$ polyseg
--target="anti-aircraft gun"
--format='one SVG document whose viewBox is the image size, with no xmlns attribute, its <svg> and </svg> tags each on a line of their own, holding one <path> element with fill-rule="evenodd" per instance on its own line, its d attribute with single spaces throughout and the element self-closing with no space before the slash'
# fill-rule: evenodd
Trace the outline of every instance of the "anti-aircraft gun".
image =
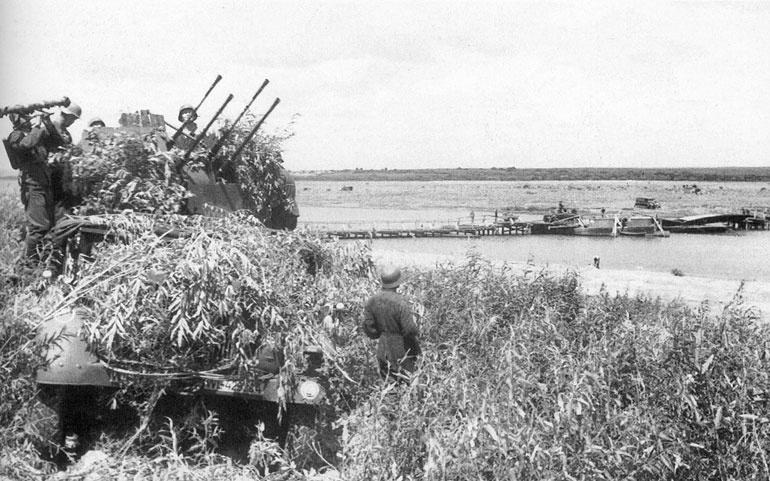
<svg viewBox="0 0 770 481">
<path fill-rule="evenodd" d="M 117 389 L 134 376 L 195 382 L 201 387 L 198 394 L 216 398 L 221 402 L 246 403 L 261 402 L 275 406 L 284 401 L 288 404 L 289 421 L 293 410 L 319 404 L 325 397 L 325 384 L 320 369 L 325 364 L 320 346 L 308 346 L 305 350 L 305 370 L 296 374 L 297 385 L 288 393 L 280 384 L 278 373 L 282 363 L 280 352 L 268 347 L 260 347 L 254 350 L 254 363 L 264 374 L 257 383 L 244 384 L 227 369 L 192 372 L 154 372 L 146 366 L 111 364 L 88 350 L 88 345 L 81 335 L 83 324 L 82 314 L 76 309 L 56 313 L 38 329 L 38 338 L 46 347 L 46 365 L 37 372 L 37 382 L 60 415 L 59 443 L 65 447 L 75 433 L 82 439 L 93 418 L 98 397 L 93 394 L 95 390 L 102 392 Z M 215 217 L 244 208 L 246 202 L 238 184 L 219 181 L 216 174 L 223 166 L 208 165 L 205 172 L 186 171 L 189 189 L 194 195 L 187 203 L 187 214 Z M 128 242 L 108 222 L 99 222 L 99 216 L 88 216 L 87 219 L 66 219 L 54 228 L 53 233 L 68 241 L 75 255 L 87 258 L 93 254 L 93 247 L 100 242 Z M 88 133 L 96 138 L 107 138 L 117 133 L 150 138 L 159 150 L 178 145 L 179 134 L 168 137 L 165 133 L 165 118 L 141 109 L 136 113 L 122 114 L 119 128 L 100 127 Z M 186 149 L 184 159 L 202 142 L 215 155 L 268 82 L 266 80 L 226 132 L 217 137 L 207 135 L 210 128 L 231 99 L 231 94 L 214 116 Z M 276 99 L 227 161 L 238 157 L 280 100 Z M 156 233 L 160 239 L 171 239 L 193 234 L 183 230 L 158 227 Z M 84 136 L 84 148 L 88 148 L 88 136 Z"/>
</svg>

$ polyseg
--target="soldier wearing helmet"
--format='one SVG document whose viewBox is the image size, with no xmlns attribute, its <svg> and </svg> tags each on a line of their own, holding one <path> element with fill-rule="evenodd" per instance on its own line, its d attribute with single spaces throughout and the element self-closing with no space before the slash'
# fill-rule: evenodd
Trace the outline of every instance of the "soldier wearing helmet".
<svg viewBox="0 0 770 481">
<path fill-rule="evenodd" d="M 363 330 L 370 339 L 378 339 L 377 356 L 381 376 L 386 379 L 390 376 L 399 377 L 406 373 L 412 373 L 415 369 L 416 358 L 421 352 L 418 340 L 418 328 L 414 321 L 411 309 L 405 298 L 396 292 L 401 283 L 401 272 L 399 268 L 394 266 L 385 266 L 380 272 L 382 290 L 368 299 L 365 305 L 364 314 Z"/>
<path fill-rule="evenodd" d="M 85 155 L 94 152 L 95 146 L 113 133 L 113 129 L 108 129 L 105 122 L 99 117 L 93 117 L 87 122 L 86 127 L 82 132 L 80 141 L 77 146 L 82 150 Z"/>
<path fill-rule="evenodd" d="M 192 105 L 188 104 L 185 104 L 180 107 L 178 115 L 178 120 L 183 123 L 183 129 L 185 134 L 192 136 L 194 136 L 197 129 L 197 125 L 195 121 L 198 117 L 197 113 Z"/>
<path fill-rule="evenodd" d="M 104 121 L 99 117 L 95 117 L 88 121 L 87 128 L 91 129 L 96 128 L 105 127 L 106 125 Z"/>
<path fill-rule="evenodd" d="M 40 260 L 44 238 L 53 226 L 65 213 L 65 197 L 62 182 L 62 173 L 52 162 L 50 157 L 63 147 L 72 143 L 72 137 L 67 129 L 81 116 L 82 110 L 77 104 L 71 103 L 50 118 L 45 114 L 35 118 L 29 132 L 8 140 L 11 147 L 29 160 L 20 166 L 21 176 L 21 194 L 25 210 L 27 228 L 26 243 L 26 257 L 33 265 Z M 60 262 L 61 246 L 55 246 L 53 259 L 55 263 Z"/>
<path fill-rule="evenodd" d="M 181 130 L 181 134 L 174 143 L 169 143 L 168 147 L 174 145 L 186 151 L 192 144 L 196 135 L 197 125 L 195 122 L 198 116 L 194 107 L 189 104 L 184 104 L 179 108 L 178 115 L 179 122 L 182 122 Z"/>
</svg>

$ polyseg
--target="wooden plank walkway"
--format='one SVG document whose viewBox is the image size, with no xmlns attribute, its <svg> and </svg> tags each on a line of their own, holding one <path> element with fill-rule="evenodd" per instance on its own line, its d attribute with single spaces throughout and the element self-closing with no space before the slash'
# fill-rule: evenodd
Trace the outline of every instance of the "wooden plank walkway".
<svg viewBox="0 0 770 481">
<path fill-rule="evenodd" d="M 529 234 L 529 223 L 521 222 L 499 222 L 490 224 L 462 224 L 458 223 L 454 225 L 446 224 L 440 226 L 410 225 L 376 227 L 378 226 L 365 227 L 352 225 L 346 225 L 341 228 L 337 225 L 333 227 L 325 226 L 314 226 L 314 229 L 330 237 L 342 239 L 406 238 L 429 237 L 472 237 L 518 235 Z"/>
<path fill-rule="evenodd" d="M 313 223 L 308 225 L 309 229 L 330 238 L 345 239 L 411 238 L 434 237 L 473 237 L 527 235 L 532 234 L 533 222 L 524 222 L 509 218 L 502 220 L 496 216 L 483 215 L 475 218 L 469 217 L 446 221 L 427 221 L 371 222 L 362 221 L 356 222 L 335 222 Z M 744 216 L 743 221 L 730 227 L 737 229 L 764 230 L 770 228 L 770 223 L 764 213 L 760 215 Z"/>
</svg>

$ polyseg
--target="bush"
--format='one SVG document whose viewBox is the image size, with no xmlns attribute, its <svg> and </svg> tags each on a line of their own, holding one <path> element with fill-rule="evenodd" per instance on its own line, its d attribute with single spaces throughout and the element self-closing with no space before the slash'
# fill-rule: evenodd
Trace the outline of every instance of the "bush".
<svg viewBox="0 0 770 481">
<path fill-rule="evenodd" d="M 93 150 L 84 154 L 77 145 L 72 147 L 59 157 L 57 164 L 63 172 L 63 183 L 74 213 L 82 215 L 99 214 L 131 210 L 139 212 L 172 214 L 180 212 L 190 194 L 183 184 L 184 179 L 177 167 L 181 160 L 181 151 L 158 152 L 151 141 L 119 133 L 103 140 L 93 139 Z"/>
<path fill-rule="evenodd" d="M 292 135 L 287 132 L 272 135 L 259 133 L 251 139 L 238 158 L 231 162 L 232 156 L 258 121 L 252 116 L 247 116 L 224 141 L 215 156 L 211 156 L 202 144 L 185 159 L 185 151 L 175 148 L 168 150 L 157 148 L 158 136 L 148 135 L 144 137 L 120 132 L 105 136 L 93 136 L 89 138 L 90 147 L 85 151 L 76 145 L 55 156 L 56 170 L 61 173 L 68 203 L 76 215 L 88 215 L 121 212 L 127 210 L 144 213 L 169 214 L 185 213 L 187 199 L 193 196 L 186 186 L 191 173 L 202 171 L 214 173 L 217 177 L 240 185 L 244 196 L 244 206 L 263 222 L 271 218 L 273 211 L 286 208 L 289 200 L 283 187 L 281 150 L 283 142 Z M 230 125 L 226 124 L 220 133 L 230 130 Z"/>
</svg>

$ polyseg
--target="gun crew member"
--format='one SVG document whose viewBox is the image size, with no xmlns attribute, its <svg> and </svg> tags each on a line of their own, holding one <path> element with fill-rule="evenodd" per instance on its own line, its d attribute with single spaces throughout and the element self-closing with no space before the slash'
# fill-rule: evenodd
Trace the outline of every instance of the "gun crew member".
<svg viewBox="0 0 770 481">
<path fill-rule="evenodd" d="M 87 128 L 90 129 L 106 127 L 106 125 L 104 121 L 99 117 L 95 117 L 88 121 L 88 123 Z"/>
<path fill-rule="evenodd" d="M 176 139 L 174 143 L 176 146 L 183 150 L 187 150 L 192 144 L 197 134 L 197 125 L 195 121 L 198 117 L 197 113 L 192 105 L 188 104 L 184 104 L 179 108 L 178 117 L 178 121 L 182 123 L 180 135 Z"/>
<path fill-rule="evenodd" d="M 26 161 L 19 165 L 22 202 L 24 206 L 27 226 L 26 245 L 26 257 L 31 264 L 39 263 L 44 238 L 59 218 L 64 215 L 64 196 L 61 172 L 50 163 L 49 156 L 57 152 L 62 147 L 72 143 L 72 138 L 67 128 L 80 118 L 82 111 L 78 105 L 70 103 L 68 107 L 62 109 L 50 119 L 44 114 L 33 118 L 31 128 L 27 131 L 16 129 L 9 137 L 8 142 L 10 147 Z M 54 261 L 60 261 L 57 257 L 54 250 Z"/>
</svg>

